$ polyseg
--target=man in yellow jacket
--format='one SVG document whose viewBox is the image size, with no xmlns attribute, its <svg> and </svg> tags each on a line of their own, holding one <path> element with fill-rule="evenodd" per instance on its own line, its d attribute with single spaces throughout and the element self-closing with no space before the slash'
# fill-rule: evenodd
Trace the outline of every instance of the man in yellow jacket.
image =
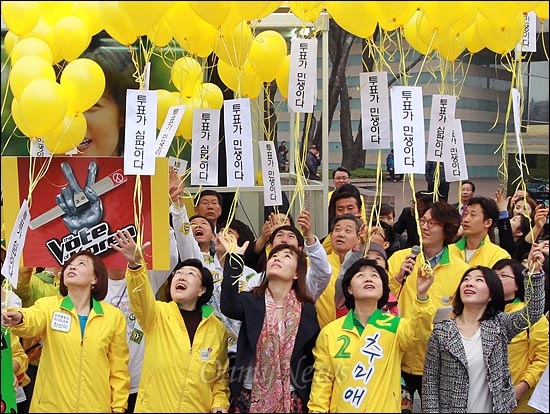
<svg viewBox="0 0 550 414">
<path fill-rule="evenodd" d="M 435 308 L 443 308 L 450 307 L 453 296 L 464 272 L 469 268 L 468 264 L 458 257 L 450 254 L 448 244 L 453 242 L 460 225 L 460 216 L 457 210 L 445 202 L 435 202 L 427 209 L 419 220 L 422 249 L 418 257 L 412 255 L 412 248 L 399 250 L 392 254 L 388 261 L 390 280 L 390 289 L 397 299 L 401 317 L 410 318 L 413 311 L 416 298 L 416 291 L 415 286 L 418 270 L 422 268 L 429 268 L 434 275 L 434 282 L 430 289 L 430 296 Z M 425 355 L 428 339 L 415 342 L 415 351 L 407 352 L 403 358 L 402 375 L 413 399 L 415 391 L 421 392 L 421 387 Z"/>
</svg>

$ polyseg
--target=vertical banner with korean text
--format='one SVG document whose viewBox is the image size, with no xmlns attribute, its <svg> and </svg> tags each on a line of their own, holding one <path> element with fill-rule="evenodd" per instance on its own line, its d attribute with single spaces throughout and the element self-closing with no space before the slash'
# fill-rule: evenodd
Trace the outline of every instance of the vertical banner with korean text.
<svg viewBox="0 0 550 414">
<path fill-rule="evenodd" d="M 155 175 L 155 170 L 157 108 L 157 91 L 139 90 L 127 90 L 125 132 L 124 165 L 124 175 Z"/>
<path fill-rule="evenodd" d="M 450 142 L 446 144 L 443 158 L 446 181 L 450 182 L 464 180 L 468 179 L 468 174 L 464 146 L 462 127 L 460 119 L 455 119 L 453 123 L 453 130 Z"/>
<path fill-rule="evenodd" d="M 446 152 L 446 145 L 450 142 L 454 125 L 455 112 L 456 106 L 456 97 L 449 95 L 433 95 L 431 109 L 429 128 L 428 148 L 426 158 L 429 161 L 442 162 L 444 149 Z"/>
<path fill-rule="evenodd" d="M 218 152 L 220 110 L 214 109 L 200 109 L 196 108 L 193 113 L 193 125 L 191 155 L 191 185 L 218 186 L 218 164 L 219 150 Z"/>
<path fill-rule="evenodd" d="M 240 99 L 226 100 L 224 104 L 224 121 L 226 152 L 227 166 L 227 187 L 254 186 L 255 180 L 253 157 L 251 117 L 250 100 L 247 98 Z"/>
<path fill-rule="evenodd" d="M 280 179 L 276 152 L 274 144 L 272 141 L 258 141 L 262 168 L 262 172 L 264 191 L 264 206 L 277 206 L 283 204 Z"/>
<path fill-rule="evenodd" d="M 317 39 L 301 39 L 295 38 L 291 40 L 291 46 L 288 94 L 288 110 L 295 113 L 313 113 L 317 86 Z"/>
<path fill-rule="evenodd" d="M 425 141 L 423 108 L 422 87 L 398 86 L 393 86 L 390 93 L 391 99 L 392 131 L 394 150 L 395 173 L 414 173 L 425 174 Z"/>
<path fill-rule="evenodd" d="M 390 124 L 389 101 L 387 82 L 387 72 L 371 72 L 367 73 L 360 73 L 360 86 L 362 131 L 363 149 L 390 149 Z"/>
</svg>

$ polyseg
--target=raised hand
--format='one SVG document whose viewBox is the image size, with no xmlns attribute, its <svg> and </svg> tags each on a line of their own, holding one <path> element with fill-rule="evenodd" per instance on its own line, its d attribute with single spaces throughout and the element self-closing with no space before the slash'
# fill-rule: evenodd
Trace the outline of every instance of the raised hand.
<svg viewBox="0 0 550 414">
<path fill-rule="evenodd" d="M 66 161 L 61 164 L 61 168 L 67 181 L 68 185 L 62 189 L 61 194 L 56 195 L 56 204 L 63 210 L 64 214 L 63 220 L 68 229 L 73 233 L 77 233 L 81 228 L 90 227 L 96 224 L 101 220 L 103 213 L 103 208 L 102 203 L 99 197 L 92 187 L 96 180 L 97 170 L 97 163 L 92 160 L 89 165 L 86 184 L 83 190 L 78 183 L 71 167 Z M 78 206 L 76 200 L 80 198 Z M 86 204 L 82 205 L 83 201 Z"/>
<path fill-rule="evenodd" d="M 138 249 L 137 245 L 130 233 L 126 230 L 118 230 L 113 236 L 116 243 L 111 244 L 111 248 L 120 253 L 126 258 L 130 267 L 137 267 L 143 263 L 143 250 L 150 246 L 150 242 L 144 243 L 141 249 Z"/>
</svg>

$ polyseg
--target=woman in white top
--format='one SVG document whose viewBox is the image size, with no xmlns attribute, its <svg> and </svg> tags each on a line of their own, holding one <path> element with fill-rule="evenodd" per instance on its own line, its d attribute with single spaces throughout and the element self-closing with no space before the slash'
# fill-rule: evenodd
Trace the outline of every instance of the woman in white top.
<svg viewBox="0 0 550 414">
<path fill-rule="evenodd" d="M 483 266 L 478 266 L 467 270 L 463 276 L 453 299 L 453 311 L 456 317 L 436 323 L 428 343 L 424 365 L 422 393 L 422 411 L 426 413 L 462 413 L 469 412 L 484 413 L 511 412 L 516 406 L 516 399 L 508 362 L 508 344 L 513 337 L 535 322 L 542 316 L 544 305 L 544 274 L 542 270 L 543 256 L 540 245 L 534 243 L 528 258 L 529 265 L 524 278 L 526 306 L 516 312 L 504 313 L 505 299 L 502 283 L 495 271 Z"/>
</svg>

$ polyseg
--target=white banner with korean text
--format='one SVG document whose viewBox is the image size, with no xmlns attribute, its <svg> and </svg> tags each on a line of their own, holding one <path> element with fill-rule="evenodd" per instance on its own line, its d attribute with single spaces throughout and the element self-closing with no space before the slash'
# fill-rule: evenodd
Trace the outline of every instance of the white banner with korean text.
<svg viewBox="0 0 550 414">
<path fill-rule="evenodd" d="M 191 185 L 196 186 L 204 185 L 207 186 L 218 186 L 218 164 L 219 153 L 218 148 L 220 109 L 202 109 L 196 108 L 193 112 L 192 144 L 191 149 Z"/>
<path fill-rule="evenodd" d="M 317 87 L 317 39 L 300 39 L 296 38 L 291 40 L 290 67 L 289 71 L 288 92 L 288 110 L 295 113 L 313 113 L 314 106 Z"/>
<path fill-rule="evenodd" d="M 444 149 L 451 139 L 454 123 L 456 104 L 456 97 L 449 95 L 433 95 L 431 109 L 429 128 L 428 145 L 426 159 L 429 161 L 442 162 Z"/>
<path fill-rule="evenodd" d="M 166 157 L 176 132 L 186 109 L 186 105 L 175 105 L 169 107 L 168 111 L 158 135 L 156 144 L 155 157 Z"/>
<path fill-rule="evenodd" d="M 280 179 L 276 150 L 273 141 L 259 141 L 258 143 L 259 147 L 262 169 L 264 192 L 264 206 L 277 206 L 283 204 Z"/>
<path fill-rule="evenodd" d="M 224 101 L 224 122 L 227 168 L 227 187 L 254 186 L 255 180 L 253 157 L 250 98 L 244 98 Z"/>
<path fill-rule="evenodd" d="M 361 107 L 362 135 L 363 149 L 390 149 L 390 123 L 389 100 L 387 82 L 387 72 L 370 72 L 368 73 L 360 73 L 360 89 Z"/>
<path fill-rule="evenodd" d="M 414 173 L 425 174 L 425 141 L 423 108 L 422 87 L 398 86 L 392 86 L 390 94 L 391 98 L 392 132 L 394 151 L 395 174 Z"/>
<path fill-rule="evenodd" d="M 157 90 L 133 90 L 129 89 L 127 92 L 126 107 L 125 130 L 124 161 L 124 175 L 155 175 L 156 126 L 157 116 Z"/>
<path fill-rule="evenodd" d="M 445 144 L 445 148 L 443 160 L 444 164 L 445 177 L 447 182 L 459 181 L 468 179 L 468 173 L 467 169 L 461 120 L 459 119 L 455 119 L 450 142 Z"/>
<path fill-rule="evenodd" d="M 11 233 L 9 239 L 8 246 L 6 252 L 6 257 L 2 266 L 1 271 L 2 275 L 6 277 L 14 288 L 17 288 L 20 262 L 31 218 L 27 200 L 25 199 L 22 203 Z"/>
</svg>

